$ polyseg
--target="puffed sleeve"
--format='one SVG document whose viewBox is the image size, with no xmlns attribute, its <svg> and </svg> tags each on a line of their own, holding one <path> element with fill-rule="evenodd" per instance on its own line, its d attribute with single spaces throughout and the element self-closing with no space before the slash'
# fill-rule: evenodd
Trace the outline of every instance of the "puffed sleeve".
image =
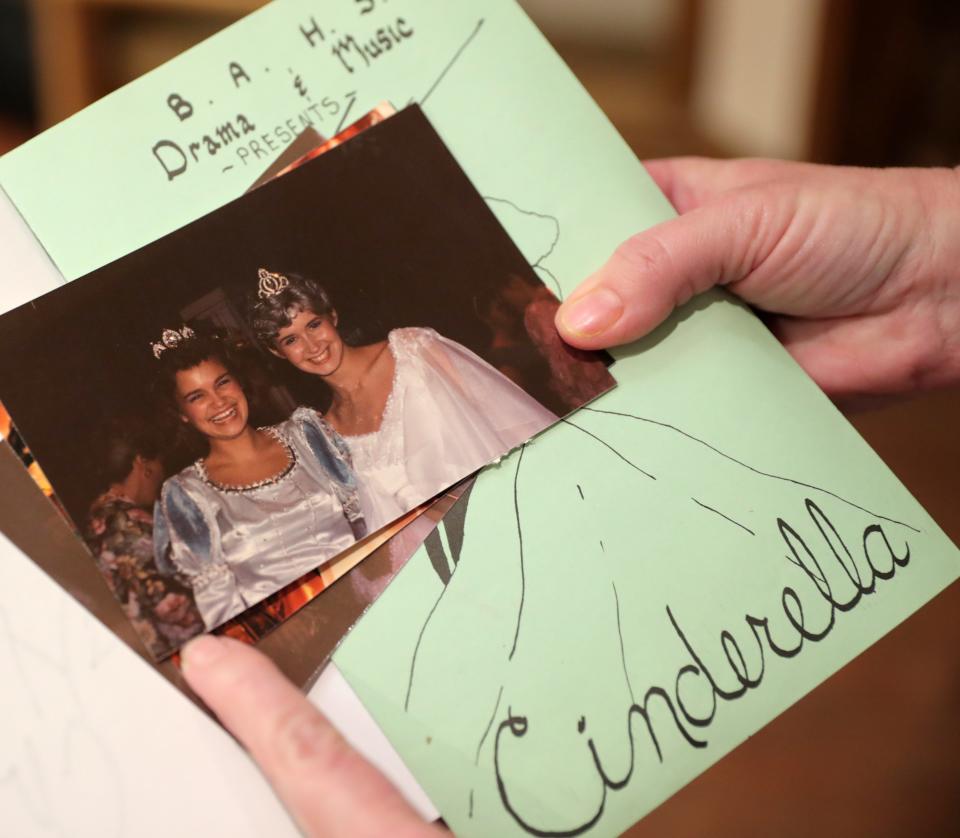
<svg viewBox="0 0 960 838">
<path fill-rule="evenodd" d="M 173 566 L 186 577 L 193 590 L 195 601 L 208 631 L 244 610 L 245 605 L 240 595 L 234 575 L 223 558 L 215 510 L 203 493 L 190 489 L 182 479 L 173 476 L 164 483 L 160 498 L 155 508 L 154 546 L 158 566 Z"/>
<path fill-rule="evenodd" d="M 304 466 L 315 471 L 315 477 L 319 477 L 320 481 L 329 483 L 342 507 L 346 518 L 357 540 L 367 535 L 367 527 L 360 505 L 357 481 L 348 447 L 340 435 L 315 411 L 301 406 L 290 416 L 296 433 L 301 436 L 306 448 L 313 456 Z"/>
</svg>

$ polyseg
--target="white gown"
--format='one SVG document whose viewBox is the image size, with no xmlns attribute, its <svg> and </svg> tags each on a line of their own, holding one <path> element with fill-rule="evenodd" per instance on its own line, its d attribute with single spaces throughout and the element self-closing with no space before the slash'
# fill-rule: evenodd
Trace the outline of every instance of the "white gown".
<svg viewBox="0 0 960 838">
<path fill-rule="evenodd" d="M 485 465 L 513 449 L 558 420 L 554 414 L 472 351 L 428 328 L 400 328 L 389 333 L 388 344 L 396 362 L 393 382 L 378 432 L 343 437 L 349 446 L 359 487 L 361 508 L 370 531 L 375 531 Z"/>
</svg>

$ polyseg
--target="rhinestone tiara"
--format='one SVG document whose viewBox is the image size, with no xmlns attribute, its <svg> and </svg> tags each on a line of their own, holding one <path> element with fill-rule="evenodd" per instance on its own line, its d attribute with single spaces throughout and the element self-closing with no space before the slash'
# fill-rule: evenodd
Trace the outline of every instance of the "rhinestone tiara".
<svg viewBox="0 0 960 838">
<path fill-rule="evenodd" d="M 161 334 L 159 341 L 153 342 L 150 345 L 153 354 L 156 359 L 159 359 L 164 351 L 175 348 L 185 341 L 195 337 L 195 333 L 188 325 L 182 325 L 180 329 L 165 329 Z"/>
<path fill-rule="evenodd" d="M 276 296 L 289 287 L 289 280 L 285 275 L 269 271 L 261 267 L 258 272 L 259 281 L 258 288 L 258 298 L 265 299 Z"/>
</svg>

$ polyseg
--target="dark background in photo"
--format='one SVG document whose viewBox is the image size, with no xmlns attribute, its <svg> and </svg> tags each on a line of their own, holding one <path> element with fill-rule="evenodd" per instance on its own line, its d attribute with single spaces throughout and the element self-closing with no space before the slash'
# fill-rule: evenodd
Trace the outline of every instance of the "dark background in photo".
<svg viewBox="0 0 960 838">
<path fill-rule="evenodd" d="M 105 487 L 99 477 L 105 431 L 113 418 L 140 413 L 168 427 L 172 439 L 177 420 L 153 395 L 158 366 L 149 346 L 165 330 L 189 321 L 196 328 L 230 332 L 244 347 L 256 423 L 277 422 L 296 403 L 325 407 L 326 387 L 256 347 L 240 316 L 245 295 L 256 289 L 258 268 L 309 275 L 325 285 L 338 312 L 340 332 L 348 342 L 360 344 L 383 339 L 392 328 L 426 325 L 490 359 L 491 331 L 477 313 L 477 300 L 490 297 L 511 275 L 539 285 L 538 279 L 418 108 L 409 108 L 319 158 L 178 231 L 0 318 L 0 395 L 74 521 L 81 527 L 91 500 Z M 525 377 L 530 393 L 558 413 L 567 410 L 551 401 L 545 366 Z M 168 465 L 172 471 L 183 467 L 198 452 L 180 451 Z"/>
</svg>

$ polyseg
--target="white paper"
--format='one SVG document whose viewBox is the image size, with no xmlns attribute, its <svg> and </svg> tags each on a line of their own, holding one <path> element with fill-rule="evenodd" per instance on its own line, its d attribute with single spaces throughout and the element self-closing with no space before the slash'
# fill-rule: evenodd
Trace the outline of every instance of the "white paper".
<svg viewBox="0 0 960 838">
<path fill-rule="evenodd" d="M 6 194 L 0 188 L 0 251 L 3 255 L 5 279 L 0 284 L 0 313 L 6 312 L 62 285 L 65 280 L 37 241 L 32 232 Z"/>
</svg>

